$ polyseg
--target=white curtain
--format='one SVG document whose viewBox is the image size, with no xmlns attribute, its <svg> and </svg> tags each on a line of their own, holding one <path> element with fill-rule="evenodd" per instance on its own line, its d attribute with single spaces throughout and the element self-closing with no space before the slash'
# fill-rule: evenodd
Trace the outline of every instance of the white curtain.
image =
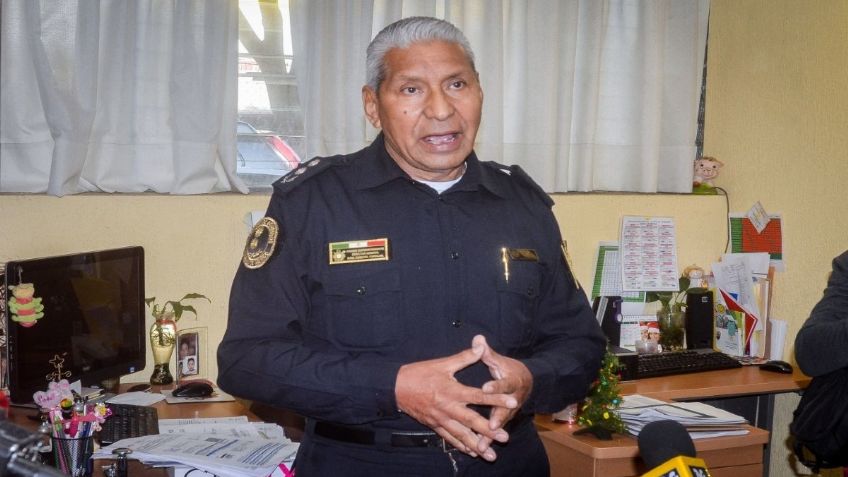
<svg viewBox="0 0 848 477">
<path fill-rule="evenodd" d="M 549 192 L 590 191 L 691 192 L 698 109 L 710 0 L 387 0 L 325 1 L 291 0 L 293 23 L 306 26 L 293 29 L 294 63 L 306 126 L 308 156 L 350 152 L 366 144 L 374 134 L 363 117 L 359 90 L 365 79 L 364 64 L 366 44 L 383 26 L 405 16 L 430 15 L 450 20 L 465 32 L 475 52 L 485 95 L 482 124 L 475 147 L 481 159 L 520 165 Z"/>
<path fill-rule="evenodd" d="M 48 0 L 3 0 L 0 55 L 0 192 L 44 192 L 59 196 L 87 191 L 192 194 L 247 189 L 235 173 L 237 74 L 237 3 L 227 0 Z"/>
<path fill-rule="evenodd" d="M 292 28 L 293 56 L 292 71 L 296 78 L 304 124 L 307 158 L 330 153 L 348 153 L 362 148 L 366 142 L 364 134 L 365 122 L 360 91 L 365 81 L 365 52 L 372 37 L 372 0 L 289 0 Z"/>
</svg>

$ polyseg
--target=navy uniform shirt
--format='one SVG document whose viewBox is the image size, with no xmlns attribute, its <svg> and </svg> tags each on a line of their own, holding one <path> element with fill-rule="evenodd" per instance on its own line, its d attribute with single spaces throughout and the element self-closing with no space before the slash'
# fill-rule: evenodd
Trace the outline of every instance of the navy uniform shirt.
<svg viewBox="0 0 848 477">
<path fill-rule="evenodd" d="M 410 179 L 387 154 L 381 135 L 369 147 L 350 155 L 314 159 L 275 183 L 267 215 L 279 227 L 273 243 L 259 243 L 259 250 L 273 250 L 265 264 L 251 269 L 241 264 L 232 286 L 228 327 L 218 351 L 219 387 L 234 395 L 286 408 L 315 419 L 396 429 L 421 430 L 423 426 L 397 410 L 394 392 L 397 373 L 402 364 L 448 356 L 470 347 L 473 336 L 483 334 L 494 351 L 522 361 L 534 376 L 533 390 L 523 412 L 555 412 L 584 397 L 599 370 L 606 343 L 582 289 L 578 288 L 562 254 L 560 232 L 551 210 L 552 200 L 518 168 L 479 161 L 473 153 L 466 159 L 467 168 L 459 182 L 440 195 L 428 186 Z M 478 362 L 455 375 L 464 384 L 479 386 L 491 379 L 487 367 Z"/>
<path fill-rule="evenodd" d="M 812 377 L 824 375 L 848 367 L 848 250 L 832 260 L 832 270 L 823 296 L 813 309 L 810 316 L 798 332 L 794 344 L 796 361 L 804 373 Z"/>
</svg>

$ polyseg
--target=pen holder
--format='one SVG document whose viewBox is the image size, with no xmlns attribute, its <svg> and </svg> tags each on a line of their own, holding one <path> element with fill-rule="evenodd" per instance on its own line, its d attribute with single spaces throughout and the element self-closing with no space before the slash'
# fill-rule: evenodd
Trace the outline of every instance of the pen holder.
<svg viewBox="0 0 848 477">
<path fill-rule="evenodd" d="M 52 449 L 55 467 L 65 474 L 74 477 L 90 477 L 92 468 L 90 460 L 93 452 L 93 435 L 88 437 L 74 438 L 51 437 Z"/>
</svg>

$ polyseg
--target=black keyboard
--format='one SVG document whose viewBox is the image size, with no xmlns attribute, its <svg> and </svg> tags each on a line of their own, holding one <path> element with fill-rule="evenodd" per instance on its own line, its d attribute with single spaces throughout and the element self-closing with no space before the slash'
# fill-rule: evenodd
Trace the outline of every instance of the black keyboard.
<svg viewBox="0 0 848 477">
<path fill-rule="evenodd" d="M 715 370 L 738 368 L 743 366 L 738 360 L 724 353 L 708 349 L 701 350 L 689 350 L 638 355 L 638 363 L 637 378 L 644 378 L 673 375 Z"/>
<path fill-rule="evenodd" d="M 106 446 L 123 439 L 148 435 L 159 433 L 158 420 L 158 412 L 154 407 L 123 404 L 115 404 L 107 403 L 107 407 L 113 412 L 101 426 L 101 430 L 99 434 L 101 445 Z"/>
</svg>

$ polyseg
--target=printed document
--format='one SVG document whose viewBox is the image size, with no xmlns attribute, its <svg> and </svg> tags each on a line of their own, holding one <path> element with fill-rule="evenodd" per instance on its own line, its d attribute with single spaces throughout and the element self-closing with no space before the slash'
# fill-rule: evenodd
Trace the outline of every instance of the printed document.
<svg viewBox="0 0 848 477">
<path fill-rule="evenodd" d="M 300 446 L 285 437 L 281 427 L 274 424 L 245 422 L 246 418 L 242 416 L 233 418 L 189 419 L 160 419 L 160 434 L 120 440 L 95 452 L 93 458 L 114 458 L 111 450 L 122 447 L 132 449 L 129 457 L 154 466 L 186 466 L 209 472 L 221 477 L 267 477 L 273 473 L 280 463 L 292 463 Z M 253 426 L 254 430 L 246 429 Z"/>
<path fill-rule="evenodd" d="M 742 417 L 701 402 L 666 402 L 635 394 L 623 396 L 622 403 L 619 409 L 619 414 L 627 429 L 630 433 L 637 436 L 644 426 L 649 423 L 660 420 L 675 420 L 685 427 L 693 439 L 731 435 L 746 435 L 749 431 L 745 425 L 747 421 Z"/>
</svg>

